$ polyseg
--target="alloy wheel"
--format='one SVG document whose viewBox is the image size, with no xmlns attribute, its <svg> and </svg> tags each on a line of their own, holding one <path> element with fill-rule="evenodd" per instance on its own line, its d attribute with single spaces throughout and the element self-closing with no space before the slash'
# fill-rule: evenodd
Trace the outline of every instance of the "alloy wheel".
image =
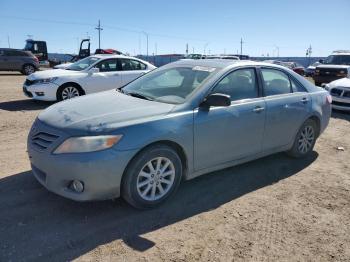
<svg viewBox="0 0 350 262">
<path fill-rule="evenodd" d="M 29 75 L 35 72 L 35 68 L 34 67 L 30 65 L 26 65 L 24 68 L 25 74 L 28 75 Z"/>
<path fill-rule="evenodd" d="M 70 99 L 76 97 L 80 95 L 79 92 L 79 90 L 75 87 L 67 87 L 62 90 L 62 100 L 65 100 Z"/>
<path fill-rule="evenodd" d="M 147 162 L 142 168 L 138 175 L 136 184 L 138 193 L 141 198 L 147 201 L 154 201 L 159 199 L 166 195 L 172 187 L 174 183 L 175 175 L 175 169 L 174 165 L 171 160 L 165 157 L 157 157 Z"/>
<path fill-rule="evenodd" d="M 311 126 L 308 125 L 304 127 L 300 134 L 298 141 L 298 151 L 304 154 L 308 152 L 312 146 L 313 143 L 315 138 L 315 134 L 314 130 L 312 126 Z"/>
</svg>

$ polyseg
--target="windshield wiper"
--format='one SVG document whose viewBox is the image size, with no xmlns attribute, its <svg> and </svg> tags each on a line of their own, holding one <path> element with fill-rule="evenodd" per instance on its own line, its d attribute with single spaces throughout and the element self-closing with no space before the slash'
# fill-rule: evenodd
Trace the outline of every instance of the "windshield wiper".
<svg viewBox="0 0 350 262">
<path fill-rule="evenodd" d="M 155 100 L 151 98 L 142 94 L 134 92 L 127 92 L 129 93 L 124 92 L 125 94 L 135 97 L 151 101 Z"/>
</svg>

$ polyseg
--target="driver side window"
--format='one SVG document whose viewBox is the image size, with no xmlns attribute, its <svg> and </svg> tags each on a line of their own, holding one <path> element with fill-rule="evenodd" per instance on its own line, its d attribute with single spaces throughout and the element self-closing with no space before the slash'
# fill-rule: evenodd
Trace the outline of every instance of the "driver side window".
<svg viewBox="0 0 350 262">
<path fill-rule="evenodd" d="M 220 93 L 230 95 L 232 101 L 254 98 L 258 97 L 258 90 L 255 71 L 253 68 L 248 68 L 246 69 L 242 69 L 236 70 L 230 73 L 219 82 L 214 89 L 212 93 Z"/>
<path fill-rule="evenodd" d="M 116 59 L 109 59 L 101 62 L 96 65 L 96 68 L 99 68 L 100 72 L 108 72 L 119 71 L 118 62 L 118 60 Z"/>
</svg>

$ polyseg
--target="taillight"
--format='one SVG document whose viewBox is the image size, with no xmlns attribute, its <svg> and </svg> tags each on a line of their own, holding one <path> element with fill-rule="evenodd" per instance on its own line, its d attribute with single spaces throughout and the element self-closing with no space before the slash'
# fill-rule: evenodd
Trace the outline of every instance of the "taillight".
<svg viewBox="0 0 350 262">
<path fill-rule="evenodd" d="M 332 97 L 329 93 L 326 97 L 326 101 L 330 104 L 332 103 Z"/>
</svg>

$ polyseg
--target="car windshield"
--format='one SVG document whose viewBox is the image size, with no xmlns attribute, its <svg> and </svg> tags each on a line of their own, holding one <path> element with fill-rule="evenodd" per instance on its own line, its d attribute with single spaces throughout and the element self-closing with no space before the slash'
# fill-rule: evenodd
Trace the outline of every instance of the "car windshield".
<svg viewBox="0 0 350 262">
<path fill-rule="evenodd" d="M 179 67 L 164 69 L 158 69 L 149 73 L 125 86 L 122 90 L 125 94 L 133 95 L 133 96 L 150 100 L 173 104 L 180 104 L 184 102 L 188 96 L 206 80 L 213 75 L 216 68 L 200 66 L 195 66 L 193 67 Z"/>
<path fill-rule="evenodd" d="M 329 64 L 344 65 L 350 65 L 350 55 L 331 55 L 330 57 L 329 55 L 325 61 L 325 64 Z"/>
<path fill-rule="evenodd" d="M 68 70 L 81 71 L 87 68 L 99 60 L 100 60 L 100 58 L 94 57 L 87 57 L 72 64 L 66 69 Z"/>
</svg>

